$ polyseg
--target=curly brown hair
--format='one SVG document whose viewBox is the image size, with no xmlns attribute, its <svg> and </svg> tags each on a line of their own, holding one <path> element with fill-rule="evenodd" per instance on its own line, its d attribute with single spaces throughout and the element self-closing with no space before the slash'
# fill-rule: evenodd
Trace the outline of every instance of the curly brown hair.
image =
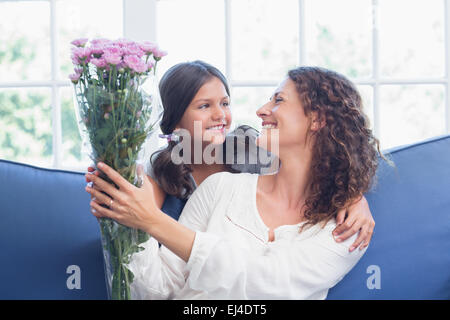
<svg viewBox="0 0 450 320">
<path fill-rule="evenodd" d="M 299 67 L 288 72 L 289 78 L 294 82 L 306 115 L 316 112 L 326 123 L 320 130 L 311 132 L 315 137 L 315 142 L 312 153 L 311 182 L 309 188 L 309 194 L 305 202 L 305 209 L 304 216 L 307 222 L 302 226 L 311 225 L 324 221 L 324 225 L 331 219 L 336 217 L 338 210 L 347 207 L 371 188 L 378 164 L 377 152 L 381 155 L 379 141 L 374 137 L 369 125 L 369 121 L 363 110 L 361 97 L 353 83 L 343 76 L 333 71 L 317 67 Z"/>
</svg>

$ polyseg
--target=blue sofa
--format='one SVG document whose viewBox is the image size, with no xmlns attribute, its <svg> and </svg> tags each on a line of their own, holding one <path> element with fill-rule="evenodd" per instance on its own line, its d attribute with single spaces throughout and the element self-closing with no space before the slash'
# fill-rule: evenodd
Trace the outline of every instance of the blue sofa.
<svg viewBox="0 0 450 320">
<path fill-rule="evenodd" d="M 382 162 L 378 171 L 378 184 L 366 195 L 376 222 L 375 232 L 370 246 L 356 267 L 335 287 L 330 290 L 328 299 L 450 299 L 450 134 L 419 143 L 391 150 L 390 156 L 396 165 L 395 169 Z M 97 222 L 89 210 L 89 196 L 84 190 L 86 182 L 82 173 L 44 169 L 0 159 L 0 217 L 0 266 L 0 299 L 107 299 L 99 229 Z"/>
</svg>

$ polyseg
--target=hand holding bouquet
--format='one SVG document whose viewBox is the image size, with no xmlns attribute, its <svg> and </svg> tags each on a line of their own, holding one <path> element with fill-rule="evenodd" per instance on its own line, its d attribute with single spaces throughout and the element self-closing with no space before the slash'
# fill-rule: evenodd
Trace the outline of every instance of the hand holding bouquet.
<svg viewBox="0 0 450 320">
<path fill-rule="evenodd" d="M 156 65 L 166 53 L 150 42 L 139 43 L 124 39 L 113 41 L 105 39 L 94 39 L 88 45 L 88 39 L 78 39 L 73 41 L 72 58 L 75 73 L 69 76 L 75 87 L 76 114 L 84 147 L 93 163 L 104 162 L 136 187 L 140 187 L 136 172 L 137 163 L 142 161 L 142 147 L 149 137 L 160 118 L 162 110 L 155 78 Z M 140 244 L 148 240 L 149 236 L 144 232 L 126 227 L 110 219 L 100 217 L 99 221 L 101 230 L 109 294 L 112 299 L 130 299 L 130 285 L 133 280 L 133 273 L 126 267 L 132 254 L 141 250 Z M 100 174 L 103 179 L 115 185 L 106 175 Z"/>
</svg>

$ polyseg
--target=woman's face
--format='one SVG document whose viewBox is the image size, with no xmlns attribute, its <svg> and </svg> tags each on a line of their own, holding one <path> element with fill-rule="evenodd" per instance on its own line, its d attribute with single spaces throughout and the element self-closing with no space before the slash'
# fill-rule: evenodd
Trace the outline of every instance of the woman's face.
<svg viewBox="0 0 450 320">
<path fill-rule="evenodd" d="M 311 119 L 305 113 L 294 82 L 289 78 L 285 78 L 275 91 L 273 95 L 267 103 L 257 110 L 257 116 L 262 119 L 262 131 L 256 142 L 260 146 L 274 153 L 279 153 L 273 148 L 277 143 L 280 153 L 284 149 L 305 146 L 309 130 L 314 130 Z"/>
<path fill-rule="evenodd" d="M 205 144 L 213 143 L 214 144 L 222 144 L 225 140 L 226 134 L 231 125 L 232 117 L 230 107 L 230 99 L 222 82 L 216 77 L 211 77 L 199 90 L 187 108 L 176 129 L 184 129 L 189 131 L 194 140 L 201 141 Z"/>
</svg>

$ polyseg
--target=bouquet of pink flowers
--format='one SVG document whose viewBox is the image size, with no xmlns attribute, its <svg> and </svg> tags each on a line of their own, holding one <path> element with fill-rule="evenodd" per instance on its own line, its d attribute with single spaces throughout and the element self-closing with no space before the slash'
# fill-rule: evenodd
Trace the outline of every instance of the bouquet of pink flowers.
<svg viewBox="0 0 450 320">
<path fill-rule="evenodd" d="M 150 42 L 139 43 L 124 39 L 113 41 L 105 39 L 93 39 L 88 46 L 88 39 L 77 39 L 72 42 L 72 60 L 75 72 L 69 76 L 74 85 L 76 113 L 85 151 L 95 164 L 101 161 L 107 164 L 117 171 L 128 181 L 138 187 L 140 183 L 137 178 L 136 165 L 143 160 L 141 147 L 149 137 L 162 114 L 162 110 L 155 75 L 156 65 L 166 53 Z M 143 249 L 138 245 L 150 239 L 146 233 L 119 224 L 111 219 L 101 218 L 99 222 L 101 231 L 109 298 L 115 299 L 131 299 L 130 286 L 133 280 L 133 274 L 127 267 L 132 254 Z M 97 169 L 104 180 L 114 184 L 101 170 Z M 143 87 L 150 84 L 149 88 Z"/>
</svg>

